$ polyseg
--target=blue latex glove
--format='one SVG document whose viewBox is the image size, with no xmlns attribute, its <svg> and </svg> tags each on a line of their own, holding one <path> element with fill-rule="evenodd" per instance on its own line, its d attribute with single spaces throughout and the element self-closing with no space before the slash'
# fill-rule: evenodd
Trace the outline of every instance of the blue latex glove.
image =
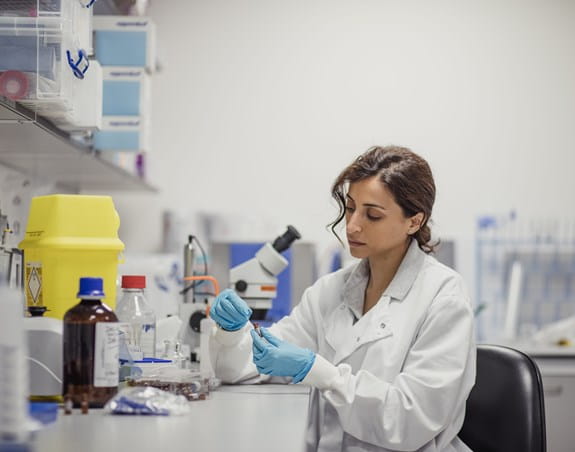
<svg viewBox="0 0 575 452">
<path fill-rule="evenodd" d="M 242 298 L 240 298 L 232 289 L 226 289 L 217 296 L 210 309 L 210 317 L 222 328 L 229 331 L 235 331 L 241 329 L 247 322 L 252 314 L 252 311 Z"/>
<path fill-rule="evenodd" d="M 266 328 L 260 328 L 263 337 L 260 337 L 255 330 L 251 331 L 253 342 L 253 360 L 257 367 L 259 373 L 276 376 L 286 376 L 293 377 L 293 383 L 298 383 L 303 380 L 311 368 L 315 360 L 315 354 L 311 350 L 302 348 L 283 341 L 272 335 Z"/>
</svg>

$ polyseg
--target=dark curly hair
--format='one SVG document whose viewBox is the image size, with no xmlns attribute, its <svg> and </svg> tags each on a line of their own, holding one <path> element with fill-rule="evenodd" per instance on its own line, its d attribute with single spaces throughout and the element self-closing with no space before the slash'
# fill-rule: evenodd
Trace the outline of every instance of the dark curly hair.
<svg viewBox="0 0 575 452">
<path fill-rule="evenodd" d="M 339 207 L 339 213 L 336 219 L 328 225 L 338 240 L 342 242 L 335 229 L 340 222 L 345 218 L 346 190 L 350 184 L 376 175 L 392 194 L 395 200 L 402 210 L 405 217 L 410 217 L 419 213 L 423 213 L 424 217 L 420 227 L 413 235 L 421 249 L 427 253 L 433 252 L 438 243 L 431 244 L 431 231 L 428 223 L 430 219 L 435 198 L 436 188 L 431 170 L 427 162 L 408 148 L 396 146 L 387 146 L 383 147 L 375 146 L 365 152 L 340 173 L 333 184 L 331 192 Z"/>
</svg>

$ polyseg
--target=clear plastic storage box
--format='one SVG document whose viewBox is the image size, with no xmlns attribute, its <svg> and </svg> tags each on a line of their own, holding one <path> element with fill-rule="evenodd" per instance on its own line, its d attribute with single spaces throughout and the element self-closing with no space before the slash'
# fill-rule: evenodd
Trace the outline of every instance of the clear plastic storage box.
<svg viewBox="0 0 575 452">
<path fill-rule="evenodd" d="M 70 131 L 77 131 L 96 130 L 102 128 L 103 108 L 102 98 L 103 92 L 103 71 L 97 60 L 90 60 L 90 65 L 89 69 L 86 73 L 72 100 L 72 110 L 62 113 L 50 115 L 50 119 L 62 129 Z"/>
<path fill-rule="evenodd" d="M 99 99 L 94 95 L 85 93 L 93 93 L 93 86 L 101 81 L 101 73 L 97 76 L 97 82 L 87 83 L 89 67 L 88 52 L 80 45 L 78 30 L 91 27 L 91 10 L 83 6 L 81 0 L 0 0 L 0 95 L 23 104 L 32 110 L 59 123 L 82 127 L 87 113 L 81 110 L 83 104 L 88 104 L 91 113 L 98 102 L 101 106 L 101 89 Z M 99 126 L 100 119 L 91 122 L 93 127 Z M 79 97 L 84 99 L 81 105 L 78 101 Z"/>
<path fill-rule="evenodd" d="M 48 29 L 15 29 L 0 28 L 0 94 L 12 100 L 20 102 L 40 114 L 48 116 L 65 114 L 73 110 L 72 101 L 83 80 L 85 73 L 89 67 L 87 56 L 73 42 L 71 35 Z"/>
<path fill-rule="evenodd" d="M 0 18 L 13 18 L 13 23 L 17 23 L 19 27 L 59 30 L 63 33 L 69 33 L 77 38 L 79 47 L 88 55 L 93 55 L 92 34 L 92 6 L 96 0 L 0 0 Z"/>
</svg>

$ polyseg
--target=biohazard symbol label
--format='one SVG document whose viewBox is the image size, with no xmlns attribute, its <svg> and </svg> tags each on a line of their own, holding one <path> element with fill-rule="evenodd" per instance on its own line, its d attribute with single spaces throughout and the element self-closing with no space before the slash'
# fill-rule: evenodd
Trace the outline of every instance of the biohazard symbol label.
<svg viewBox="0 0 575 452">
<path fill-rule="evenodd" d="M 27 305 L 43 305 L 42 294 L 42 271 L 41 264 L 37 263 L 26 263 L 26 291 Z"/>
</svg>

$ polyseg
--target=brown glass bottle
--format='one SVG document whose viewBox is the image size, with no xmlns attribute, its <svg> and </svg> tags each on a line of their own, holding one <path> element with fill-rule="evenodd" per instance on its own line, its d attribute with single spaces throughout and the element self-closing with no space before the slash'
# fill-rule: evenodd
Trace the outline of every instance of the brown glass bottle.
<svg viewBox="0 0 575 452">
<path fill-rule="evenodd" d="M 98 408 L 103 407 L 106 402 L 118 392 L 118 374 L 119 370 L 118 357 L 119 337 L 118 320 L 114 312 L 100 300 L 104 297 L 102 278 L 81 278 L 78 296 L 82 301 L 67 311 L 64 317 L 63 336 L 63 395 L 72 399 L 74 406 L 80 407 L 83 397 L 87 397 L 90 407 Z"/>
</svg>

